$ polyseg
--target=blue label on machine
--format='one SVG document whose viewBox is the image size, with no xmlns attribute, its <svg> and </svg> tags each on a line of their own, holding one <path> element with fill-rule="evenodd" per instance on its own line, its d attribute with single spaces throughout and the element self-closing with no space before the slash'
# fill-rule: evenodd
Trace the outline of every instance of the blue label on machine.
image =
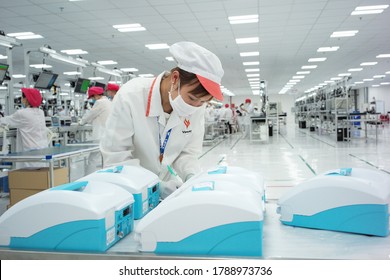
<svg viewBox="0 0 390 280">
<path fill-rule="evenodd" d="M 100 170 L 96 172 L 98 173 L 121 173 L 123 169 L 123 166 L 116 166 L 116 167 L 103 170 Z"/>
<path fill-rule="evenodd" d="M 344 176 L 351 176 L 352 170 L 352 168 L 342 168 L 337 172 L 332 172 L 325 175 L 328 175 Z"/>
<path fill-rule="evenodd" d="M 213 170 L 208 171 L 208 174 L 226 174 L 227 170 L 227 166 L 219 166 L 215 169 L 211 169 Z"/>
</svg>

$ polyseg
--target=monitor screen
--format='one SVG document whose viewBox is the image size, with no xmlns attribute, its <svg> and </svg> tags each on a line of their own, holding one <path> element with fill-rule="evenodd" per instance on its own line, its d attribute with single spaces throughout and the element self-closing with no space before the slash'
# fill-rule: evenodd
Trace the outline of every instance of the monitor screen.
<svg viewBox="0 0 390 280">
<path fill-rule="evenodd" d="M 54 74 L 49 72 L 41 72 L 36 82 L 34 87 L 40 89 L 51 89 L 58 76 L 58 74 Z"/>
<path fill-rule="evenodd" d="M 105 91 L 106 85 L 106 84 L 98 82 L 94 82 L 94 86 L 103 88 Z"/>
<path fill-rule="evenodd" d="M 90 84 L 90 80 L 81 78 L 78 78 L 75 84 L 75 87 L 74 92 L 79 93 L 83 93 L 83 94 L 87 93 L 88 88 Z"/>
<path fill-rule="evenodd" d="M 52 126 L 59 126 L 60 124 L 60 122 L 59 117 L 53 117 L 51 118 L 52 122 Z"/>
<path fill-rule="evenodd" d="M 6 75 L 6 73 L 8 69 L 9 65 L 1 63 L 0 64 L 0 86 L 4 80 L 4 79 Z"/>
</svg>

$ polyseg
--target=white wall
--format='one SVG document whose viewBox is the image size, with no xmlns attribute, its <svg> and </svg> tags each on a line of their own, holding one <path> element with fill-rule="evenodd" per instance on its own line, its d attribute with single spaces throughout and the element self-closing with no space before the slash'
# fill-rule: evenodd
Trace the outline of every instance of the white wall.
<svg viewBox="0 0 390 280">
<path fill-rule="evenodd" d="M 370 87 L 368 91 L 369 101 L 370 103 L 373 99 L 374 96 L 375 98 L 375 100 L 379 101 L 379 100 L 384 102 L 385 113 L 388 112 L 390 112 L 390 86 L 382 86 L 378 87 Z"/>
</svg>

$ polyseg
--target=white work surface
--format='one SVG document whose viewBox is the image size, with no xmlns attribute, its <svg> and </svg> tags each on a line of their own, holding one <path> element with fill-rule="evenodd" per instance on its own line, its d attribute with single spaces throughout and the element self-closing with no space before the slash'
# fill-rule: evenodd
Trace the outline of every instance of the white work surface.
<svg viewBox="0 0 390 280">
<path fill-rule="evenodd" d="M 285 226 L 280 223 L 279 216 L 276 212 L 276 206 L 275 202 L 268 202 L 266 205 L 266 210 L 263 231 L 263 255 L 262 259 L 347 259 L 366 260 L 370 259 L 385 260 L 390 259 L 390 236 L 386 237 L 377 237 L 345 233 Z M 139 253 L 137 250 L 137 244 L 134 239 L 134 233 L 131 233 L 104 253 L 64 252 L 53 252 L 14 250 L 6 248 L 0 248 L 0 259 L 108 259 L 185 259 L 226 258 L 223 256 L 214 257 L 206 256 L 157 255 L 152 253 Z"/>
</svg>

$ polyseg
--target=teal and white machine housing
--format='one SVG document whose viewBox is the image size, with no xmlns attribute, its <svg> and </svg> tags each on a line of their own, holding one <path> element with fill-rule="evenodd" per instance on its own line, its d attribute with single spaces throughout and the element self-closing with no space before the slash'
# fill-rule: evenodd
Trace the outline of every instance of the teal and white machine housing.
<svg viewBox="0 0 390 280">
<path fill-rule="evenodd" d="M 29 197 L 17 203 L 0 216 L 0 245 L 12 248 L 48 250 L 73 251 L 105 251 L 132 231 L 134 226 L 133 207 L 134 197 L 122 188 L 109 183 L 80 181 L 63 185 L 46 190 Z"/>
<path fill-rule="evenodd" d="M 279 199 L 277 211 L 280 215 L 280 221 L 286 225 L 302 227 L 337 231 L 379 236 L 387 236 L 389 232 L 390 177 L 389 175 L 383 172 L 375 170 L 359 168 L 344 168 L 342 169 L 332 170 L 308 180 L 298 185 Z"/>
<path fill-rule="evenodd" d="M 198 174 L 194 176 L 188 181 L 192 182 L 190 183 L 201 182 L 205 180 L 219 180 L 236 182 L 238 184 L 242 187 L 246 187 L 251 188 L 260 194 L 261 194 L 262 198 L 261 204 L 264 212 L 265 210 L 265 203 L 266 199 L 265 190 L 265 183 L 264 179 L 261 174 L 246 169 L 241 167 L 231 166 L 224 166 L 220 165 Z"/>
<path fill-rule="evenodd" d="M 146 169 L 138 166 L 117 166 L 115 167 L 107 168 L 95 172 L 80 179 L 81 180 L 107 182 L 114 184 L 123 188 L 134 196 L 134 219 L 140 219 L 159 204 L 160 196 L 160 190 L 159 179 L 157 175 Z"/>
<path fill-rule="evenodd" d="M 254 190 L 246 187 L 242 187 L 234 181 L 207 180 L 207 175 L 204 181 L 195 183 L 187 182 L 180 188 L 160 203 L 160 205 L 139 221 L 135 228 L 135 238 L 139 243 L 139 250 L 143 252 L 152 252 L 164 254 L 209 255 L 220 256 L 262 256 L 262 250 L 263 210 L 261 204 L 262 196 Z"/>
</svg>

